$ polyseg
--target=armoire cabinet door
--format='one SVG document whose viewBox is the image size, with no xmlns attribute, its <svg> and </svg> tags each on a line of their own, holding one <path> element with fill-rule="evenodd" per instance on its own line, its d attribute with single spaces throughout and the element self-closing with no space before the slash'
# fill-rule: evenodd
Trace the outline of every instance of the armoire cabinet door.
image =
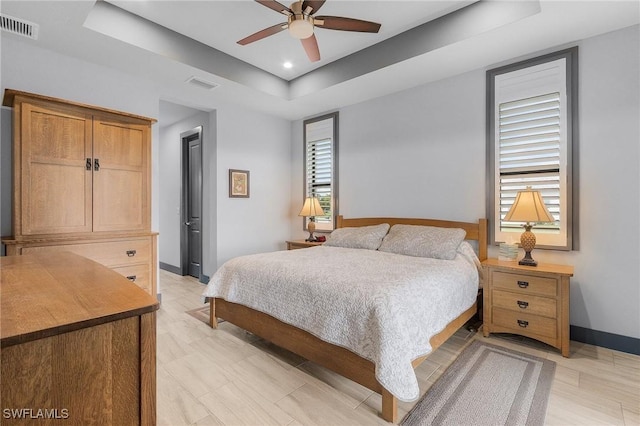
<svg viewBox="0 0 640 426">
<path fill-rule="evenodd" d="M 110 120 L 104 117 L 94 116 L 93 133 L 93 153 L 94 161 L 93 184 L 94 196 L 93 231 L 116 231 L 147 230 L 150 225 L 149 160 L 150 162 L 149 126 L 133 124 Z"/>
<path fill-rule="evenodd" d="M 91 115 L 70 109 L 45 107 L 23 102 L 19 116 L 22 140 L 21 147 L 21 203 L 22 207 L 20 216 L 22 235 L 74 233 L 92 231 L 92 171 L 87 169 L 87 161 L 91 159 L 92 119 Z"/>
</svg>

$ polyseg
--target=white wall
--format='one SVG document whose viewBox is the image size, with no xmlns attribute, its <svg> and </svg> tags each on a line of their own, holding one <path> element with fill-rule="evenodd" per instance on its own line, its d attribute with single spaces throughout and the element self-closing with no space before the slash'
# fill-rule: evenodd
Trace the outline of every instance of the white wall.
<svg viewBox="0 0 640 426">
<path fill-rule="evenodd" d="M 203 250 L 208 254 L 203 261 L 203 274 L 210 276 L 223 263 L 230 258 L 245 254 L 283 249 L 289 235 L 290 173 L 291 144 L 290 139 L 290 122 L 257 112 L 251 112 L 236 106 L 227 105 L 212 113 L 200 113 L 173 125 L 161 128 L 160 165 L 161 202 L 160 209 L 160 230 L 162 237 L 160 248 L 160 261 L 176 267 L 180 267 L 180 217 L 176 213 L 180 203 L 181 161 L 180 134 L 199 125 L 203 125 L 203 167 L 215 176 L 216 183 L 204 176 L 203 227 L 205 238 Z M 250 195 L 249 199 L 228 197 L 228 169 L 250 170 Z M 207 196 L 212 189 L 218 192 L 214 207 L 208 207 Z M 213 157 L 208 154 L 214 147 L 216 152 Z M 206 248 L 210 243 L 211 251 Z"/>
<path fill-rule="evenodd" d="M 285 240 L 289 238 L 290 221 L 291 183 L 290 165 L 291 157 L 290 121 L 279 119 L 256 112 L 246 112 L 241 114 L 237 108 L 229 107 L 218 111 L 218 158 L 217 165 L 218 187 L 218 265 L 231 258 L 242 254 L 280 250 L 286 247 Z M 228 198 L 228 192 L 228 169 L 250 170 L 250 198 Z"/>
<path fill-rule="evenodd" d="M 638 241 L 640 233 L 639 125 L 639 32 L 636 26 L 579 42 L 580 72 L 579 212 L 580 218 L 580 250 L 571 252 L 535 250 L 535 258 L 540 261 L 574 264 L 576 270 L 571 289 L 571 325 L 637 338 L 640 337 L 640 247 Z M 340 213 L 347 217 L 385 216 L 424 217 L 472 221 L 486 216 L 485 68 L 341 109 L 339 136 L 339 171 Z M 292 189 L 294 200 L 302 201 L 302 121 L 296 121 L 292 127 L 293 150 Z M 293 222 L 291 232 L 299 236 L 302 232 L 298 221 Z M 489 254 L 496 256 L 498 251 L 492 247 Z"/>
<path fill-rule="evenodd" d="M 572 289 L 572 323 L 588 328 L 634 337 L 640 337 L 640 178 L 640 100 L 640 37 L 639 26 L 584 40 L 580 44 L 580 145 L 579 150 L 580 166 L 580 251 L 566 254 L 558 260 L 574 263 L 576 268 L 576 285 Z"/>
<path fill-rule="evenodd" d="M 472 221 L 485 216 L 484 176 L 485 158 L 484 133 L 478 130 L 484 128 L 483 73 L 476 72 L 445 80 L 340 110 L 340 207 L 342 215 L 354 217 L 370 215 L 387 216 L 424 217 Z"/>
</svg>

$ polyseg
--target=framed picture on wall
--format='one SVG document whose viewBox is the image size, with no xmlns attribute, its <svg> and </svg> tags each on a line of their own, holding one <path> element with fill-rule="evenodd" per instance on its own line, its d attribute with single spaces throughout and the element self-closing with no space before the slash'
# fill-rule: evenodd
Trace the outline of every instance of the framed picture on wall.
<svg viewBox="0 0 640 426">
<path fill-rule="evenodd" d="M 249 198 L 250 194 L 250 172 L 246 170 L 241 170 L 229 169 L 229 197 L 234 198 Z"/>
</svg>

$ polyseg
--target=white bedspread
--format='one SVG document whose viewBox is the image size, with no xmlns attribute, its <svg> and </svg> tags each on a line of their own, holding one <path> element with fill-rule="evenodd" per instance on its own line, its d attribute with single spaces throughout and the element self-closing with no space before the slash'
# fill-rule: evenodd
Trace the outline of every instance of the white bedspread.
<svg viewBox="0 0 640 426">
<path fill-rule="evenodd" d="M 471 306 L 476 300 L 478 285 L 478 272 L 473 260 L 459 252 L 454 261 L 413 257 L 369 250 L 319 246 L 312 248 L 243 256 L 228 261 L 214 274 L 203 295 L 209 297 L 217 297 L 258 310 L 311 333 L 325 341 L 344 347 L 375 363 L 377 380 L 392 394 L 404 402 L 418 399 L 419 389 L 411 361 L 432 351 L 430 338 L 444 329 L 447 324 Z"/>
</svg>

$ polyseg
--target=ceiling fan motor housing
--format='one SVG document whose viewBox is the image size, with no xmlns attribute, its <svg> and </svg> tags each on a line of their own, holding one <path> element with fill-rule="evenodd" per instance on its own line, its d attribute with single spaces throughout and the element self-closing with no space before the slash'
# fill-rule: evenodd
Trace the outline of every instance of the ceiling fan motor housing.
<svg viewBox="0 0 640 426">
<path fill-rule="evenodd" d="M 320 54 L 317 40 L 314 33 L 314 28 L 316 27 L 332 30 L 375 33 L 379 31 L 381 24 L 352 18 L 329 16 L 313 17 L 323 5 L 326 0 L 299 0 L 292 3 L 290 9 L 275 0 L 254 0 L 260 4 L 276 12 L 287 16 L 287 22 L 268 27 L 238 41 L 239 45 L 246 45 L 283 31 L 287 30 L 292 37 L 299 39 L 310 61 L 315 62 L 320 60 Z"/>
<path fill-rule="evenodd" d="M 313 35 L 314 31 L 314 19 L 310 14 L 311 8 L 307 11 L 302 11 L 302 2 L 296 2 L 291 5 L 292 14 L 288 16 L 288 29 L 292 37 L 299 39 L 305 39 Z"/>
</svg>

